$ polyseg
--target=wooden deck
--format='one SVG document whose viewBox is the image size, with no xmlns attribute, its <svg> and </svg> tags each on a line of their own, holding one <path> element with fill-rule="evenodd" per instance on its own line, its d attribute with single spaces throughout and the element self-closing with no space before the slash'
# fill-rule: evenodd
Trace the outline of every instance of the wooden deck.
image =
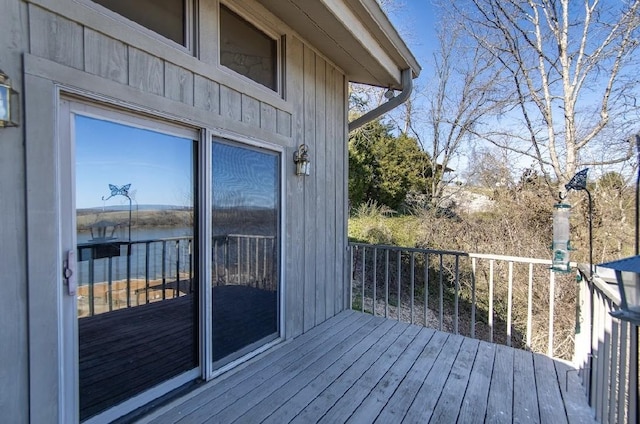
<svg viewBox="0 0 640 424">
<path fill-rule="evenodd" d="M 594 422 L 576 374 L 565 364 L 542 355 L 497 345 L 352 311 L 345 311 L 310 331 L 259 356 L 246 365 L 201 386 L 184 397 L 156 410 L 139 421 L 143 423 L 284 423 L 288 422 L 359 423 L 447 423 L 458 422 L 587 423 Z"/>
</svg>

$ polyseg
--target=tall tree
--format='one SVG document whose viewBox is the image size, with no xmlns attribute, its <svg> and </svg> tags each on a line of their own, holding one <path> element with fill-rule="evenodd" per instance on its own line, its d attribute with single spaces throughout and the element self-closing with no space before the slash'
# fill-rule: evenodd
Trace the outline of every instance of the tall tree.
<svg viewBox="0 0 640 424">
<path fill-rule="evenodd" d="M 465 142 L 477 131 L 482 118 L 496 110 L 499 106 L 494 95 L 496 80 L 499 72 L 495 66 L 496 58 L 492 55 L 468 45 L 462 26 L 448 14 L 440 13 L 437 31 L 437 47 L 434 51 L 432 61 L 427 72 L 431 71 L 430 83 L 418 94 L 424 99 L 424 112 L 415 114 L 412 105 L 406 109 L 407 116 L 413 112 L 413 116 L 405 121 L 409 123 L 410 129 L 433 161 L 430 167 L 436 171 L 430 181 L 428 192 L 435 207 L 443 198 L 444 189 L 451 181 L 446 171 L 452 167 L 452 161 L 468 147 Z"/>
<path fill-rule="evenodd" d="M 431 171 L 429 165 L 430 161 L 428 157 L 421 149 L 416 139 L 408 136 L 403 133 L 397 136 L 393 134 L 391 125 L 383 124 L 379 119 L 366 125 L 352 133 L 349 142 L 349 195 L 351 206 L 356 207 L 362 203 L 375 200 L 379 204 L 387 206 L 397 211 L 403 208 L 408 194 L 412 192 L 424 194 Z"/>
<path fill-rule="evenodd" d="M 501 74 L 501 92 L 494 93 L 496 99 L 506 101 L 499 128 L 477 133 L 498 146 L 527 156 L 533 159 L 549 184 L 567 182 L 580 167 L 620 163 L 631 158 L 633 145 L 627 140 L 637 131 L 638 105 L 636 99 L 640 82 L 637 77 L 638 62 L 635 56 L 639 43 L 640 0 L 470 0 L 451 4 L 478 48 L 494 56 Z"/>
</svg>

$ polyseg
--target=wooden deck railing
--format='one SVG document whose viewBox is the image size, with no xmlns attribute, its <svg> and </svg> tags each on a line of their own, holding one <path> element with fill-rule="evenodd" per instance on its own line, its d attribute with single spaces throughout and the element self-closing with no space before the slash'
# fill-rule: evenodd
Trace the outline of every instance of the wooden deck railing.
<svg viewBox="0 0 640 424">
<path fill-rule="evenodd" d="M 465 252 L 350 243 L 351 261 L 351 308 L 409 322 L 422 324 L 443 330 L 489 341 L 532 350 L 554 357 L 572 359 L 575 312 L 556 314 L 556 302 L 571 299 L 572 312 L 575 308 L 576 279 L 574 275 L 557 275 L 550 270 L 552 260 L 469 253 Z"/>
<path fill-rule="evenodd" d="M 620 298 L 617 286 L 607 282 L 596 276 L 591 278 L 588 270 L 580 268 L 580 273 L 584 282 L 580 284 L 579 301 L 579 331 L 576 337 L 576 348 L 574 362 L 579 369 L 583 384 L 588 394 L 589 402 L 599 422 L 616 423 L 638 423 L 638 326 L 612 317 L 609 313 L 619 308 Z"/>
</svg>

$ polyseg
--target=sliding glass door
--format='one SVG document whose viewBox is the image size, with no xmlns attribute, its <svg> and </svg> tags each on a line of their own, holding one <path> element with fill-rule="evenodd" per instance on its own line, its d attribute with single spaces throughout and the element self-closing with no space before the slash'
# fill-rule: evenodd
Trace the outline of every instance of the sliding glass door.
<svg viewBox="0 0 640 424">
<path fill-rule="evenodd" d="M 180 375 L 199 367 L 198 338 L 198 287 L 194 237 L 197 233 L 195 222 L 195 141 L 188 130 L 168 132 L 157 130 L 159 123 L 147 121 L 147 127 L 134 125 L 123 116 L 112 114 L 118 121 L 77 114 L 73 118 L 75 141 L 75 190 L 78 287 L 77 294 L 80 420 L 89 418 Z"/>
<path fill-rule="evenodd" d="M 206 140 L 206 130 L 197 130 L 150 117 L 81 102 L 61 100 L 60 127 L 61 160 L 64 212 L 62 219 L 63 243 L 74 248 L 66 251 L 69 279 L 63 309 L 68 363 L 64 403 L 80 421 L 110 422 L 194 380 L 214 376 L 217 370 L 277 339 L 281 331 L 281 151 L 220 139 Z"/>
<path fill-rule="evenodd" d="M 212 150 L 212 207 L 211 214 L 213 239 L 212 246 L 212 302 L 213 306 L 212 351 L 214 367 L 227 363 L 277 337 L 279 329 L 279 291 L 280 165 L 278 153 L 214 139 Z"/>
</svg>

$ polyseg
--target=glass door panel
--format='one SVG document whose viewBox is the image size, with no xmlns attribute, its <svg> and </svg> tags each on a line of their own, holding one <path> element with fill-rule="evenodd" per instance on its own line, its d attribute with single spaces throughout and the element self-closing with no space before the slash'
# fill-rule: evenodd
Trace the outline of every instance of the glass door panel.
<svg viewBox="0 0 640 424">
<path fill-rule="evenodd" d="M 195 140 L 82 115 L 74 115 L 76 207 L 78 276 L 77 307 L 78 318 L 80 418 L 84 420 L 174 377 L 198 367 L 198 296 L 194 247 L 195 213 Z"/>
<path fill-rule="evenodd" d="M 212 151 L 212 226 L 213 233 L 212 251 L 212 277 L 213 331 L 212 350 L 214 366 L 229 362 L 278 336 L 279 255 L 280 173 L 279 157 L 277 153 L 245 147 L 214 140 Z"/>
</svg>

